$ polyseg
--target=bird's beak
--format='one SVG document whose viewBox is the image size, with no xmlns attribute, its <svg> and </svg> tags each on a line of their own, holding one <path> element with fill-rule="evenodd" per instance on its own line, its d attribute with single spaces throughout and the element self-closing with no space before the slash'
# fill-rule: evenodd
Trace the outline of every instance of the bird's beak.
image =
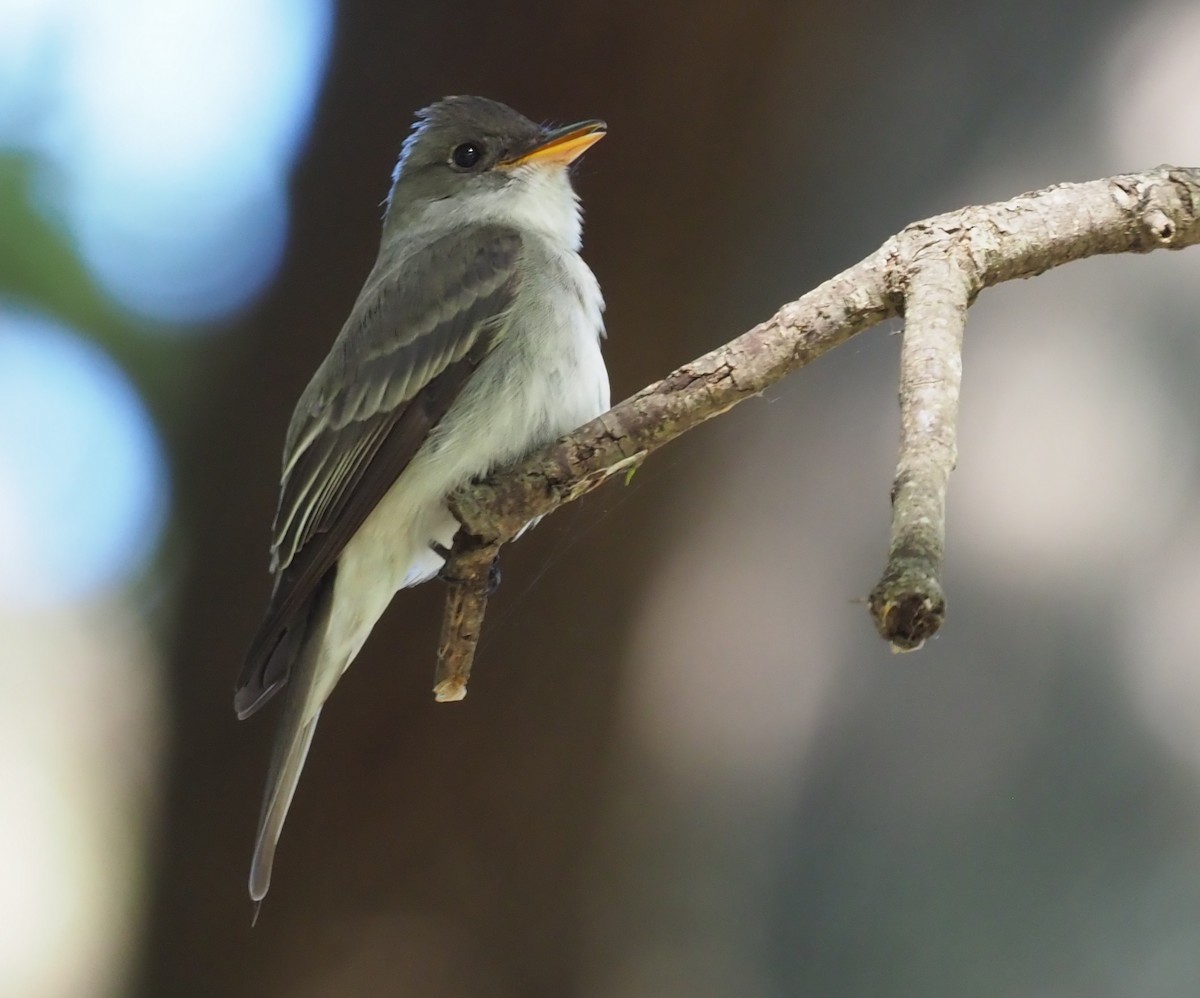
<svg viewBox="0 0 1200 998">
<path fill-rule="evenodd" d="M 565 166 L 571 163 L 606 134 L 607 126 L 604 121 L 594 119 L 562 127 L 551 132 L 533 149 L 498 164 L 500 168 L 513 168 L 530 163 Z"/>
</svg>

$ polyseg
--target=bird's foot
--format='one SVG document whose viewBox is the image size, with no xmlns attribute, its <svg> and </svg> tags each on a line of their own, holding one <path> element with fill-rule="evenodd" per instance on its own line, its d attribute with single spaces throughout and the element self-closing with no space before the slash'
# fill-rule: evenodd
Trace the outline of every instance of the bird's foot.
<svg viewBox="0 0 1200 998">
<path fill-rule="evenodd" d="M 437 576 L 443 581 L 451 584 L 466 581 L 448 571 L 452 550 L 436 541 L 431 541 L 429 546 L 432 551 L 444 560 L 444 564 Z M 501 580 L 501 571 L 499 563 L 499 555 L 493 561 L 488 571 L 487 595 L 491 596 L 499 587 Z"/>
<path fill-rule="evenodd" d="M 437 574 L 437 577 L 442 581 L 448 584 L 452 584 L 465 581 L 450 572 L 450 557 L 452 553 L 451 549 L 436 541 L 431 541 L 429 544 L 430 549 L 443 560 L 444 564 Z"/>
</svg>

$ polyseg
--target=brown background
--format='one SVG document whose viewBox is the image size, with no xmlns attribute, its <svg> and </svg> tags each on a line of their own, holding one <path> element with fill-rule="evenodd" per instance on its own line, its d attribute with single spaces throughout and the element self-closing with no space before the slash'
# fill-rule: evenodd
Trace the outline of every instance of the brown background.
<svg viewBox="0 0 1200 998">
<path fill-rule="evenodd" d="M 922 215 L 1047 184 L 1156 164 L 1112 161 L 1073 111 L 1126 5 L 1077 1 L 1060 4 L 687 2 L 466 3 L 345 3 L 338 8 L 335 43 L 308 147 L 293 180 L 293 226 L 284 271 L 260 306 L 198 352 L 206 384 L 188 415 L 163 414 L 172 434 L 182 581 L 177 629 L 169 635 L 168 760 L 134 990 L 145 996 L 937 995 L 1158 994 L 1128 967 L 1159 967 L 1172 987 L 1188 981 L 1195 922 L 1169 954 L 1145 955 L 1200 913 L 1197 865 L 1164 868 L 1165 840 L 1200 849 L 1195 788 L 1133 718 L 1103 626 L 1115 603 L 1005 586 L 957 540 L 951 489 L 950 626 L 920 657 L 894 660 L 873 636 L 861 599 L 883 560 L 894 435 L 895 329 L 877 331 L 647 463 L 627 489 L 613 484 L 510 548 L 468 700 L 441 707 L 429 695 L 441 593 L 436 583 L 400 596 L 327 709 L 282 843 L 273 890 L 253 931 L 244 883 L 273 718 L 238 725 L 230 708 L 231 683 L 267 595 L 265 551 L 282 437 L 294 400 L 330 342 L 374 257 L 386 178 L 415 109 L 446 93 L 481 92 L 545 119 L 607 118 L 611 135 L 582 161 L 576 179 L 587 209 L 585 251 L 609 299 L 607 355 L 616 398 L 739 332 Z M 970 465 L 971 391 L 1003 352 L 966 370 L 963 455 Z"/>
</svg>

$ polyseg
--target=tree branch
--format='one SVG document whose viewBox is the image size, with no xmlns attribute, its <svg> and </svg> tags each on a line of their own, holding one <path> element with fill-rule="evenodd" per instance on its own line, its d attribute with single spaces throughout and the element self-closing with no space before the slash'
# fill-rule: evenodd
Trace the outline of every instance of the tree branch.
<svg viewBox="0 0 1200 998">
<path fill-rule="evenodd" d="M 901 362 L 900 402 L 902 439 L 899 461 L 891 493 L 893 512 L 892 535 L 887 567 L 869 599 L 871 613 L 881 634 L 898 650 L 915 650 L 940 627 L 946 608 L 939 575 L 944 549 L 946 488 L 956 460 L 956 423 L 962 372 L 962 345 L 967 309 L 976 290 L 969 269 L 960 265 L 942 242 L 935 242 L 914 260 L 905 297 L 905 326 Z"/>
<path fill-rule="evenodd" d="M 945 489 L 955 458 L 955 425 L 961 369 L 960 349 L 966 310 L 981 289 L 1006 281 L 1035 276 L 1053 267 L 1095 255 L 1182 248 L 1200 243 L 1200 168 L 1163 168 L 1084 183 L 1058 185 L 995 204 L 969 207 L 907 226 L 864 260 L 780 309 L 773 317 L 635 394 L 603 415 L 522 461 L 452 495 L 449 504 L 462 525 L 446 569 L 451 582 L 438 665 L 439 699 L 462 698 L 482 621 L 492 557 L 529 522 L 587 493 L 611 477 L 638 464 L 652 451 L 767 387 L 860 332 L 892 316 L 907 315 L 901 382 L 902 446 L 893 492 L 892 540 L 886 569 L 869 602 L 879 633 L 897 649 L 914 649 L 935 633 L 945 615 L 945 602 L 938 576 L 944 547 Z"/>
</svg>

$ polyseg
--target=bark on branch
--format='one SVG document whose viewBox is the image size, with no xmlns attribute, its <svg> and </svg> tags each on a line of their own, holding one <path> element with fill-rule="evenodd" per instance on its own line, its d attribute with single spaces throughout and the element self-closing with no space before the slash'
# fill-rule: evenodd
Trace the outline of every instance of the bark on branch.
<svg viewBox="0 0 1200 998">
<path fill-rule="evenodd" d="M 453 495 L 449 503 L 462 524 L 446 569 L 450 584 L 438 664 L 439 700 L 463 697 L 485 607 L 493 557 L 530 519 L 543 516 L 638 463 L 663 444 L 754 395 L 858 333 L 892 316 L 906 315 L 900 394 L 902 421 L 901 453 L 892 493 L 892 539 L 886 567 L 868 602 L 877 629 L 898 651 L 916 648 L 938 630 L 946 610 L 939 575 L 943 551 L 946 485 L 955 460 L 955 426 L 961 370 L 960 350 L 967 309 L 981 289 L 1095 255 L 1179 249 L 1200 243 L 1200 168 L 1162 168 L 1083 183 L 1062 184 L 989 205 L 969 207 L 909 225 L 861 262 L 829 280 L 732 341 L 691 362 L 525 460 Z"/>
</svg>

